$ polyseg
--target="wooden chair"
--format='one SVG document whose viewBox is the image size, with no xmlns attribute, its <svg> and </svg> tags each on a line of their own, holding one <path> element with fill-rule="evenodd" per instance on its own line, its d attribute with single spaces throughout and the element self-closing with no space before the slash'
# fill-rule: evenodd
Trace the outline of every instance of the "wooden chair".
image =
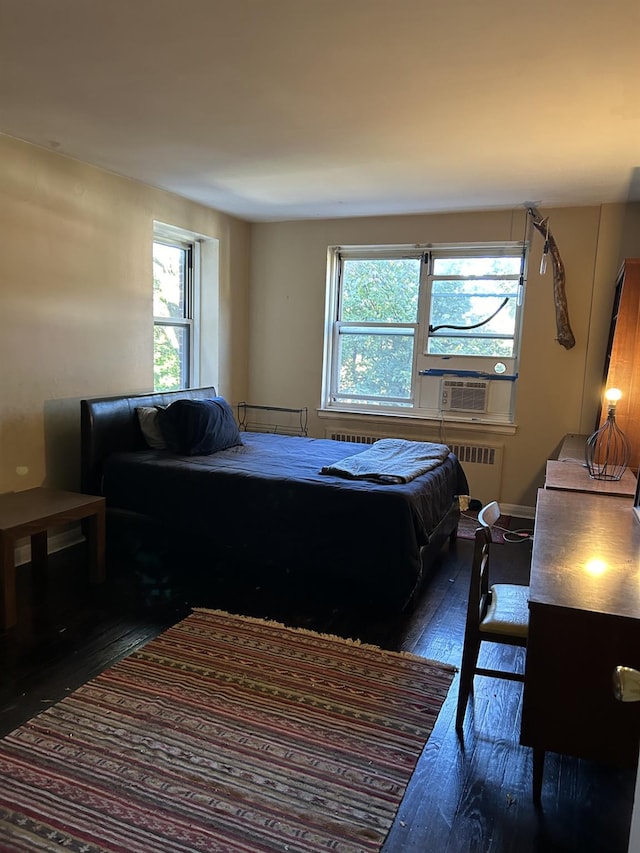
<svg viewBox="0 0 640 853">
<path fill-rule="evenodd" d="M 487 642 L 526 647 L 529 615 L 528 605 L 529 587 L 521 584 L 490 584 L 490 553 L 492 541 L 492 529 L 500 515 L 500 506 L 495 501 L 486 505 L 478 515 L 479 526 L 476 530 L 459 686 L 456 722 L 456 731 L 462 731 L 469 696 L 472 690 L 474 677 L 480 675 L 523 682 L 525 676 L 519 672 L 497 669 L 484 668 L 477 665 L 481 644 Z"/>
</svg>

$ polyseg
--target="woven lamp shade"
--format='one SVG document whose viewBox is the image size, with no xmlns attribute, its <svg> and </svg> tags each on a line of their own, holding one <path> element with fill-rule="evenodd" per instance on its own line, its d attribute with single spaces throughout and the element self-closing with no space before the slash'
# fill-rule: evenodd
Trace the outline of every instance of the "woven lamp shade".
<svg viewBox="0 0 640 853">
<path fill-rule="evenodd" d="M 627 438 L 616 422 L 615 417 L 616 404 L 621 393 L 614 388 L 607 392 L 608 412 L 606 421 L 599 429 L 590 436 L 586 443 L 585 450 L 585 461 L 590 476 L 594 479 L 615 481 L 620 480 L 629 463 L 630 457 L 630 446 Z"/>
</svg>

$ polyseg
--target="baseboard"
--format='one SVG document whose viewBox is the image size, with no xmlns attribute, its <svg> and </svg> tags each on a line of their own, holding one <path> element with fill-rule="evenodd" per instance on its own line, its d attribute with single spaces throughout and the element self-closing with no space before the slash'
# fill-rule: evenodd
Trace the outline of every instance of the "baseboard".
<svg viewBox="0 0 640 853">
<path fill-rule="evenodd" d="M 80 543 L 84 541 L 84 537 L 80 525 L 74 527 L 48 536 L 48 553 L 51 554 Z M 31 562 L 31 547 L 29 538 L 18 542 L 15 552 L 15 565 L 18 566 Z"/>
</svg>

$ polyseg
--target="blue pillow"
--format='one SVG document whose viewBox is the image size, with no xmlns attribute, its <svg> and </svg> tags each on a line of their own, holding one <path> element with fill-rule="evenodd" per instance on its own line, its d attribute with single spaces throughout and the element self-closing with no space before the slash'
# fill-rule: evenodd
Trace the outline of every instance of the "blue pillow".
<svg viewBox="0 0 640 853">
<path fill-rule="evenodd" d="M 218 397 L 208 400 L 177 400 L 158 412 L 158 422 L 169 450 L 182 455 L 208 455 L 224 449 L 242 444 L 240 433 L 231 408 L 224 398 Z"/>
</svg>

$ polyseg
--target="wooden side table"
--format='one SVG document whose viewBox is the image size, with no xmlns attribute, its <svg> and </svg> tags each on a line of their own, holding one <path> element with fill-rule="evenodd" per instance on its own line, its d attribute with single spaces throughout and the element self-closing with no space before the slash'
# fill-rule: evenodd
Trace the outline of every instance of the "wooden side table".
<svg viewBox="0 0 640 853">
<path fill-rule="evenodd" d="M 105 498 L 41 487 L 0 495 L 0 628 L 5 629 L 12 627 L 17 621 L 15 550 L 17 539 L 31 537 L 31 564 L 37 571 L 46 569 L 48 552 L 47 541 L 47 531 L 51 528 L 83 520 L 89 549 L 90 571 L 90 580 L 95 583 L 103 582 L 105 575 Z"/>
</svg>

